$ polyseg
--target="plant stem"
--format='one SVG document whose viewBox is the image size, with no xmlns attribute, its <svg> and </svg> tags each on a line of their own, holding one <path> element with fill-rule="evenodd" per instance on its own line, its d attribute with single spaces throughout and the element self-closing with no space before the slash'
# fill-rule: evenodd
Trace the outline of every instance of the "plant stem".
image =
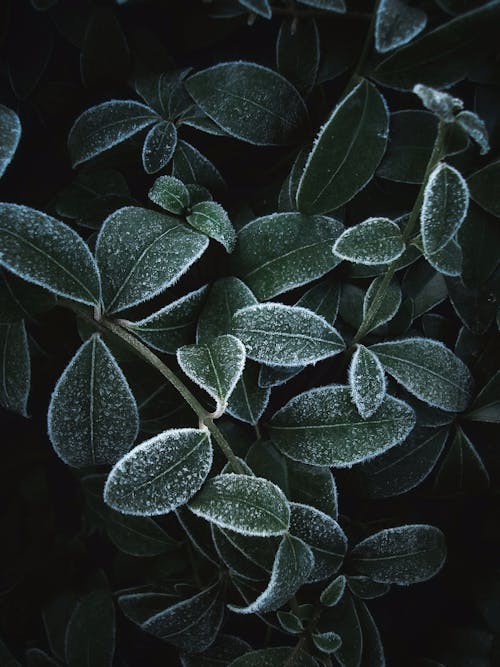
<svg viewBox="0 0 500 667">
<path fill-rule="evenodd" d="M 436 138 L 431 155 L 428 162 L 421 187 L 414 205 L 402 234 L 404 241 L 408 242 L 413 232 L 418 221 L 423 201 L 425 189 L 430 175 L 439 161 L 442 159 L 445 151 L 445 140 L 449 125 L 440 120 Z M 352 340 L 351 344 L 351 348 L 357 344 L 370 330 L 371 325 L 384 299 L 387 289 L 398 266 L 398 260 L 394 260 L 388 267 L 371 304 L 368 309 L 358 330 Z"/>
</svg>

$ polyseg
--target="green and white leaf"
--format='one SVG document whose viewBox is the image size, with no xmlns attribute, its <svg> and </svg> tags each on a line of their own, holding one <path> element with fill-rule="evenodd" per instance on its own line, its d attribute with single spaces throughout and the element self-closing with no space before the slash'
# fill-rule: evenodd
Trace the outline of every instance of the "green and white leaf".
<svg viewBox="0 0 500 667">
<path fill-rule="evenodd" d="M 199 289 L 191 292 L 145 318 L 134 322 L 127 322 L 127 328 L 131 329 L 151 347 L 169 354 L 175 354 L 179 347 L 187 344 L 194 339 L 195 330 L 198 316 L 200 312 L 208 291 L 208 287 L 204 286 Z"/>
<path fill-rule="evenodd" d="M 413 411 L 407 404 L 387 395 L 378 410 L 368 419 L 361 418 L 351 398 L 351 393 L 348 387 L 333 385 L 307 391 L 293 398 L 271 418 L 269 426 L 272 440 L 284 454 L 294 460 L 314 465 L 323 466 L 349 467 L 354 464 L 372 458 L 405 440 L 415 424 L 415 416 Z"/>
<path fill-rule="evenodd" d="M 234 265 L 239 274 L 259 300 L 265 300 L 321 277 L 339 264 L 340 260 L 331 253 L 332 244 L 342 232 L 344 226 L 335 219 L 322 216 L 309 216 L 293 212 L 291 213 L 276 213 L 257 218 L 243 227 L 238 234 L 238 243 L 234 258 Z"/>
<path fill-rule="evenodd" d="M 0 178 L 2 177 L 11 161 L 17 149 L 21 136 L 22 129 L 19 117 L 14 111 L 0 103 Z"/>
<path fill-rule="evenodd" d="M 385 151 L 388 134 L 389 115 L 385 100 L 372 84 L 363 80 L 338 104 L 327 122 L 321 129 L 315 141 L 298 186 L 297 201 L 299 210 L 304 213 L 325 213 L 335 210 L 347 202 L 371 180 Z"/>
<path fill-rule="evenodd" d="M 149 131 L 145 139 L 142 150 L 142 160 L 145 171 L 149 174 L 154 174 L 166 167 L 172 158 L 177 144 L 177 129 L 173 122 L 169 121 L 162 121 L 153 126 Z"/>
<path fill-rule="evenodd" d="M 169 212 L 180 216 L 188 207 L 190 202 L 189 192 L 183 182 L 172 176 L 160 176 L 154 183 L 148 194 L 149 199 L 162 208 Z"/>
<path fill-rule="evenodd" d="M 178 140 L 172 163 L 172 176 L 173 176 L 185 183 L 194 184 L 205 187 L 211 192 L 224 192 L 227 186 L 219 171 L 211 161 L 190 144 L 182 140 Z"/>
<path fill-rule="evenodd" d="M 236 243 L 236 233 L 227 213 L 221 205 L 215 202 L 209 201 L 203 201 L 193 205 L 189 213 L 186 218 L 187 222 L 195 229 L 222 244 L 228 253 L 232 252 Z"/>
<path fill-rule="evenodd" d="M 321 633 L 313 633 L 312 638 L 313 642 L 316 648 L 320 651 L 328 654 L 337 652 L 340 647 L 341 647 L 342 641 L 341 637 L 333 631 Z"/>
<path fill-rule="evenodd" d="M 307 109 L 297 90 L 284 78 L 272 70 L 255 63 L 239 61 L 220 63 L 195 74 L 187 79 L 186 88 L 193 99 L 212 120 L 230 135 L 243 141 L 258 145 L 286 145 L 297 140 L 297 134 L 307 121 Z"/>
<path fill-rule="evenodd" d="M 344 594 L 339 602 L 335 605 L 324 610 L 317 624 L 316 632 L 321 633 L 333 631 L 341 637 L 342 643 L 340 647 L 335 654 L 335 660 L 343 667 L 352 667 L 361 665 L 361 661 L 363 640 L 360 623 L 353 598 L 346 589 Z"/>
<path fill-rule="evenodd" d="M 280 535 L 288 531 L 290 518 L 290 511 L 287 499 L 281 490 L 273 483 L 261 478 L 240 474 L 222 474 L 210 479 L 204 486 L 199 494 L 189 502 L 188 507 L 195 514 L 213 523 L 222 528 L 226 528 L 245 535 L 263 536 Z"/>
<path fill-rule="evenodd" d="M 148 516 L 165 514 L 184 504 L 200 489 L 208 474 L 212 465 L 213 452 L 208 431 L 189 428 L 167 430 L 137 446 L 120 460 L 112 469 L 107 480 L 104 491 L 105 502 L 112 508 L 125 514 Z"/>
<path fill-rule="evenodd" d="M 244 607 L 240 607 L 233 604 L 228 605 L 232 611 L 242 614 L 264 613 L 275 611 L 284 605 L 308 579 L 314 565 L 314 558 L 313 553 L 309 546 L 300 539 L 291 535 L 284 535 L 277 551 L 269 583 L 267 587 L 256 600 Z"/>
<path fill-rule="evenodd" d="M 402 299 L 402 294 L 401 289 L 397 280 L 392 280 L 387 287 L 385 292 L 372 321 L 370 325 L 370 331 L 392 320 L 398 311 L 400 307 Z M 363 317 L 365 317 L 370 307 L 374 300 L 383 279 L 382 275 L 374 279 L 366 292 L 363 302 Z"/>
<path fill-rule="evenodd" d="M 456 169 L 444 163 L 440 163 L 432 172 L 426 184 L 420 218 L 423 247 L 426 255 L 431 255 L 444 248 L 449 241 L 453 238 L 463 222 L 467 213 L 469 201 L 469 193 L 466 181 Z"/>
<path fill-rule="evenodd" d="M 98 334 L 94 334 L 79 349 L 57 382 L 51 398 L 48 414 L 48 434 L 55 451 L 66 464 L 77 468 L 96 465 L 113 464 L 130 450 L 138 434 L 139 420 L 136 401 L 121 370 L 107 346 Z"/>
<path fill-rule="evenodd" d="M 96 156 L 131 137 L 152 124 L 162 120 L 151 108 L 141 103 L 130 100 L 111 100 L 86 110 L 77 118 L 72 127 L 68 139 L 68 147 L 73 167 L 78 165 Z"/>
<path fill-rule="evenodd" d="M 213 283 L 198 321 L 197 334 L 197 343 L 205 343 L 218 336 L 232 333 L 232 318 L 237 311 L 248 306 L 257 304 L 256 298 L 247 286 L 240 279 L 233 277 L 228 277 L 217 280 Z"/>
<path fill-rule="evenodd" d="M 203 253 L 208 245 L 207 237 L 192 230 L 175 218 L 165 214 L 138 207 L 124 207 L 109 216 L 104 223 L 98 237 L 96 247 L 96 258 L 102 277 L 102 288 L 104 305 L 107 312 L 112 313 L 125 309 L 154 297 L 178 280 Z"/>
<path fill-rule="evenodd" d="M 375 48 L 380 53 L 385 53 L 408 43 L 424 29 L 427 23 L 427 15 L 423 10 L 417 7 L 410 6 L 401 0 L 381 0 L 378 6 L 377 11 L 375 27 Z"/>
<path fill-rule="evenodd" d="M 86 594 L 79 602 L 73 612 L 66 630 L 65 649 L 65 659 L 69 667 L 87 667 L 92 664 L 98 667 L 111 667 L 115 650 L 115 611 L 111 593 L 105 589 L 99 589 Z"/>
<path fill-rule="evenodd" d="M 320 600 L 323 605 L 328 607 L 335 606 L 339 602 L 343 595 L 346 587 L 346 578 L 344 575 L 340 575 L 333 579 L 330 583 L 321 593 Z"/>
<path fill-rule="evenodd" d="M 244 344 L 249 358 L 264 363 L 272 365 L 290 366 L 307 365 L 340 353 L 345 347 L 343 340 L 338 332 L 323 318 L 305 308 L 274 303 L 266 303 L 240 309 L 233 317 L 233 332 Z"/>
<path fill-rule="evenodd" d="M 1 353 L 0 366 L 0 404 L 3 408 L 17 412 L 27 418 L 27 404 L 30 388 L 31 379 L 30 360 L 27 335 L 24 321 L 17 322 L 5 324 L 0 324 L 0 349 Z"/>
<path fill-rule="evenodd" d="M 459 277 L 462 273 L 463 255 L 461 247 L 453 237 L 446 244 L 443 248 L 432 254 L 425 254 L 425 258 L 434 269 L 445 276 L 454 277 Z"/>
<path fill-rule="evenodd" d="M 359 575 L 357 576 L 348 576 L 347 580 L 347 584 L 352 594 L 358 598 L 365 599 L 374 599 L 382 596 L 386 594 L 390 591 L 391 587 L 389 584 L 376 582 L 365 576 Z"/>
<path fill-rule="evenodd" d="M 373 352 L 362 345 L 358 345 L 352 359 L 349 369 L 349 384 L 352 398 L 360 414 L 364 418 L 368 418 L 372 416 L 380 406 L 386 394 L 386 382 L 384 369 L 377 356 Z"/>
<path fill-rule="evenodd" d="M 182 347 L 177 350 L 177 360 L 180 366 L 189 378 L 207 392 L 217 403 L 217 413 L 224 412 L 227 402 L 243 372 L 245 364 L 245 348 L 239 339 L 229 334 L 225 334 L 206 343 Z"/>
<path fill-rule="evenodd" d="M 476 143 L 479 147 L 481 156 L 482 155 L 486 154 L 490 149 L 488 134 L 485 122 L 475 113 L 468 111 L 462 111 L 456 115 L 456 122 Z"/>
<path fill-rule="evenodd" d="M 100 300 L 100 283 L 98 270 L 88 247 L 78 234 L 69 227 L 42 212 L 21 205 L 2 203 L 0 207 L 0 264 L 22 278 L 45 288 L 59 295 L 90 305 L 97 305 Z"/>
<path fill-rule="evenodd" d="M 369 218 L 363 222 L 347 229 L 342 233 L 333 246 L 333 252 L 341 258 L 355 263 L 367 265 L 375 265 L 389 263 L 399 258 L 405 250 L 405 244 L 399 226 L 387 218 Z"/>
<path fill-rule="evenodd" d="M 428 404 L 449 412 L 462 412 L 470 402 L 473 382 L 470 372 L 463 362 L 442 343 L 427 338 L 407 338 L 373 345 L 369 348 L 378 356 L 386 371 L 411 393 L 421 400 Z"/>
<path fill-rule="evenodd" d="M 461 99 L 454 97 L 447 93 L 422 84 L 416 84 L 413 88 L 413 92 L 420 98 L 423 104 L 428 110 L 432 112 L 441 120 L 447 123 L 454 123 L 456 113 L 463 109 L 463 102 Z"/>
<path fill-rule="evenodd" d="M 433 526 L 416 524 L 382 530 L 367 538 L 356 545 L 350 554 L 350 562 L 356 570 L 378 582 L 391 584 L 408 585 L 428 580 L 437 574 L 442 567 L 446 557 L 446 549 L 445 538 L 442 532 Z"/>
</svg>

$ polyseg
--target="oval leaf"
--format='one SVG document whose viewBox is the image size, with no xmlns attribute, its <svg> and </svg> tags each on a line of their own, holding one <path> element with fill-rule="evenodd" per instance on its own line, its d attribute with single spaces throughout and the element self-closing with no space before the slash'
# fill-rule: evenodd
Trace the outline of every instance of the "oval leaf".
<svg viewBox="0 0 500 667">
<path fill-rule="evenodd" d="M 208 431 L 187 428 L 168 430 L 140 444 L 126 455 L 114 466 L 107 480 L 104 491 L 105 502 L 113 508 L 126 514 L 151 516 L 167 513 L 184 504 L 198 491 L 205 480 L 211 468 L 213 452 Z"/>
<path fill-rule="evenodd" d="M 124 207 L 115 212 L 106 219 L 97 239 L 96 250 L 96 258 L 103 277 L 103 298 L 106 311 L 112 313 L 130 307 L 155 296 L 175 282 L 204 252 L 208 244 L 206 236 L 197 233 L 188 228 L 177 219 L 167 215 L 138 207 Z"/>
<path fill-rule="evenodd" d="M 192 207 L 189 214 L 186 219 L 189 224 L 197 230 L 216 240 L 222 244 L 228 253 L 233 251 L 236 241 L 236 233 L 227 213 L 221 205 L 215 202 L 209 201 L 205 201 L 194 204 Z"/>
<path fill-rule="evenodd" d="M 2 177 L 6 169 L 10 163 L 16 151 L 21 135 L 21 124 L 19 118 L 16 113 L 4 105 L 0 104 L 0 177 Z"/>
<path fill-rule="evenodd" d="M 490 482 L 488 473 L 474 445 L 459 426 L 451 446 L 441 464 L 435 482 L 435 488 L 440 493 L 450 495 L 483 493 L 488 487 Z"/>
<path fill-rule="evenodd" d="M 14 323 L 0 324 L 0 404 L 3 408 L 17 412 L 27 418 L 27 403 L 29 394 L 31 374 L 28 342 L 24 320 Z"/>
<path fill-rule="evenodd" d="M 322 317 L 305 308 L 274 303 L 267 303 L 248 307 L 238 311 L 233 318 L 233 332 L 244 344 L 249 358 L 272 365 L 290 366 L 307 365 L 340 353 L 345 347 L 343 340 L 337 331 Z"/>
<path fill-rule="evenodd" d="M 111 353 L 99 336 L 95 334 L 82 345 L 61 376 L 53 392 L 48 413 L 48 428 L 50 440 L 58 456 L 66 463 L 74 467 L 81 467 L 114 463 L 130 449 L 138 433 L 139 421 L 136 403 L 125 378 Z"/>
<path fill-rule="evenodd" d="M 98 270 L 88 247 L 76 232 L 69 227 L 42 212 L 21 205 L 0 203 L 0 263 L 17 275 L 28 281 L 44 287 L 57 294 L 90 305 L 97 305 L 100 300 L 100 286 Z"/>
<path fill-rule="evenodd" d="M 397 280 L 392 280 L 387 287 L 381 302 L 380 302 L 371 322 L 369 332 L 393 319 L 398 311 L 402 300 L 402 293 Z M 363 317 L 365 317 L 378 292 L 379 287 L 383 280 L 383 277 L 378 277 L 373 280 L 366 292 L 363 303 Z"/>
<path fill-rule="evenodd" d="M 297 202 L 299 210 L 305 213 L 324 213 L 335 210 L 347 202 L 371 180 L 385 151 L 388 134 L 389 115 L 385 100 L 371 83 L 362 81 L 339 103 L 317 137 L 308 159 L 298 187 Z"/>
<path fill-rule="evenodd" d="M 391 397 L 386 396 L 378 410 L 369 419 L 363 420 L 352 402 L 349 387 L 335 386 L 316 388 L 293 398 L 273 416 L 270 422 L 271 436 L 273 441 L 284 454 L 294 460 L 315 465 L 326 466 L 347 467 L 375 456 L 403 441 L 411 431 L 415 422 L 413 410 L 403 402 Z"/>
<path fill-rule="evenodd" d="M 353 400 L 360 414 L 364 418 L 369 418 L 380 406 L 386 394 L 386 381 L 383 367 L 375 354 L 362 345 L 359 345 L 354 353 L 349 370 L 349 384 Z"/>
<path fill-rule="evenodd" d="M 211 479 L 206 483 L 201 491 L 188 505 L 189 509 L 195 514 L 213 523 L 222 528 L 227 528 L 244 535 L 266 536 L 283 534 L 288 530 L 290 515 L 288 503 L 284 494 L 277 486 L 267 480 L 247 475 L 233 474 L 222 474 Z"/>
<path fill-rule="evenodd" d="M 298 139 L 297 132 L 307 121 L 307 110 L 301 97 L 295 88 L 284 78 L 272 70 L 251 62 L 228 62 L 216 65 L 191 76 L 186 82 L 186 87 L 189 93 L 206 114 L 230 135 L 247 142 L 259 145 L 285 145 Z"/>
<path fill-rule="evenodd" d="M 167 211 L 178 215 L 182 214 L 189 205 L 190 201 L 189 192 L 185 185 L 178 179 L 172 176 L 160 176 L 154 183 L 148 194 L 149 199 L 159 206 Z"/>
<path fill-rule="evenodd" d="M 409 338 L 400 340 L 375 344 L 369 348 L 376 353 L 387 372 L 391 375 L 410 392 L 418 398 L 428 404 L 446 411 L 455 412 L 463 411 L 470 401 L 473 381 L 470 372 L 463 362 L 440 342 L 424 338 Z"/>
<path fill-rule="evenodd" d="M 149 174 L 153 174 L 164 168 L 170 161 L 176 148 L 177 140 L 177 133 L 176 126 L 170 121 L 162 121 L 149 130 L 144 142 L 142 152 L 142 160 L 145 171 Z"/>
<path fill-rule="evenodd" d="M 409 6 L 400 0 L 381 0 L 377 10 L 375 29 L 375 47 L 378 52 L 383 53 L 390 51 L 403 45 L 410 41 L 424 29 L 427 23 L 427 17 L 424 11 L 416 7 Z"/>
<path fill-rule="evenodd" d="M 399 226 L 387 218 L 370 218 L 356 226 L 346 229 L 337 240 L 333 247 L 333 252 L 341 258 L 358 264 L 373 265 L 388 263 L 399 258 L 405 250 L 405 244 Z"/>
</svg>

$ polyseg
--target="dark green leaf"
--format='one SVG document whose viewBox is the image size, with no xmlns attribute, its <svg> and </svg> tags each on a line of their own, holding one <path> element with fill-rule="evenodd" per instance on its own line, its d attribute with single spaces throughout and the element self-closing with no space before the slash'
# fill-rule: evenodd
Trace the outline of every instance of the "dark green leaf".
<svg viewBox="0 0 500 667">
<path fill-rule="evenodd" d="M 347 579 L 348 586 L 353 595 L 362 599 L 372 599 L 380 597 L 386 594 L 390 589 L 390 585 L 388 584 L 376 582 L 368 577 L 362 576 L 349 576 Z"/>
<path fill-rule="evenodd" d="M 7 107 L 0 104 L 0 178 L 10 163 L 17 149 L 21 136 L 22 130 L 20 120 L 16 113 Z"/>
<path fill-rule="evenodd" d="M 315 85 L 320 59 L 320 50 L 319 33 L 315 19 L 305 19 L 298 22 L 286 18 L 281 25 L 276 44 L 276 61 L 278 71 L 287 79 L 303 94 L 307 95 Z"/>
<path fill-rule="evenodd" d="M 142 152 L 142 160 L 145 171 L 149 174 L 153 174 L 163 169 L 170 161 L 174 153 L 177 142 L 177 133 L 176 126 L 170 121 L 163 121 L 153 126 L 149 131 L 144 142 Z"/>
<path fill-rule="evenodd" d="M 238 658 L 231 663 L 231 667 L 282 667 L 288 662 L 295 667 L 318 667 L 317 661 L 302 650 L 297 651 L 291 647 L 273 647 L 250 652 Z M 293 662 L 289 661 L 293 658 Z"/>
<path fill-rule="evenodd" d="M 338 575 L 322 592 L 320 598 L 321 603 L 325 606 L 329 607 L 334 606 L 340 601 L 344 593 L 346 585 L 346 579 L 344 575 Z"/>
<path fill-rule="evenodd" d="M 400 47 L 409 42 L 421 32 L 425 27 L 427 23 L 427 17 L 424 11 L 417 7 L 409 6 L 400 0 L 381 0 L 378 6 L 375 27 L 375 47 L 378 52 L 384 53 Z"/>
<path fill-rule="evenodd" d="M 182 214 L 189 205 L 190 201 L 189 192 L 184 184 L 178 179 L 172 176 L 160 176 L 154 183 L 148 195 L 150 200 L 167 211 L 178 215 Z"/>
<path fill-rule="evenodd" d="M 248 652 L 251 648 L 247 642 L 237 637 L 220 633 L 214 643 L 205 651 L 200 654 L 181 654 L 182 667 L 218 667 L 222 664 L 227 664 L 232 663 L 232 661 Z"/>
<path fill-rule="evenodd" d="M 402 298 L 401 288 L 396 280 L 392 280 L 387 287 L 385 292 L 371 323 L 370 327 L 370 331 L 392 320 L 398 311 L 401 304 Z M 363 303 L 363 317 L 365 317 L 378 292 L 381 282 L 382 284 L 383 277 L 376 277 L 370 285 L 365 295 Z"/>
<path fill-rule="evenodd" d="M 183 140 L 178 140 L 174 154 L 172 168 L 172 175 L 178 179 L 185 183 L 195 183 L 206 188 L 212 192 L 217 193 L 225 190 L 226 186 L 224 181 L 220 173 L 213 163 L 195 148 Z"/>
<path fill-rule="evenodd" d="M 439 468 L 435 481 L 435 488 L 439 493 L 450 494 L 471 494 L 484 492 L 489 487 L 489 475 L 474 445 L 460 427 L 458 427 L 453 442 Z"/>
<path fill-rule="evenodd" d="M 224 247 L 228 253 L 232 252 L 236 243 L 236 233 L 227 213 L 221 205 L 211 201 L 205 201 L 194 204 L 186 218 L 187 222 L 195 229 L 220 242 Z"/>
<path fill-rule="evenodd" d="M 380 406 L 386 394 L 386 382 L 384 370 L 380 362 L 375 354 L 362 345 L 359 345 L 354 353 L 349 370 L 349 384 L 353 400 L 360 414 L 364 418 L 369 418 Z"/>
<path fill-rule="evenodd" d="M 500 423 L 500 371 L 498 371 L 481 390 L 474 400 L 466 416 L 468 420 L 475 421 L 479 421 L 496 423 Z"/>
<path fill-rule="evenodd" d="M 471 196 L 482 208 L 496 217 L 500 217 L 500 198 L 498 195 L 498 184 L 500 177 L 500 160 L 493 162 L 472 174 L 467 180 Z"/>
<path fill-rule="evenodd" d="M 255 426 L 259 421 L 268 404 L 270 396 L 270 388 L 264 388 L 260 387 L 258 382 L 259 376 L 259 365 L 247 359 L 242 375 L 228 400 L 227 411 L 231 416 Z"/>
<path fill-rule="evenodd" d="M 97 667 L 111 667 L 115 649 L 115 614 L 113 602 L 111 595 L 106 589 L 92 591 L 81 599 L 72 614 L 66 633 L 66 646 L 65 650 L 68 667 L 87 667 L 91 665 Z"/>
<path fill-rule="evenodd" d="M 15 411 L 27 418 L 27 402 L 29 394 L 31 378 L 28 342 L 24 320 L 9 324 L 0 324 L 0 348 L 1 352 L 0 367 L 0 404 L 3 408 Z"/>
<path fill-rule="evenodd" d="M 329 654 L 334 653 L 339 649 L 342 643 L 341 637 L 334 632 L 330 631 L 329 632 L 319 633 L 314 633 L 312 636 L 313 642 L 317 649 L 322 652 Z"/>
<path fill-rule="evenodd" d="M 367 265 L 376 265 L 384 263 L 389 263 L 399 258 L 405 250 L 405 244 L 400 230 L 397 224 L 386 218 L 370 218 L 355 226 L 346 229 L 336 241 L 333 247 L 334 253 L 343 259 L 356 263 Z"/>
<path fill-rule="evenodd" d="M 0 269 L 0 324 L 9 324 L 21 321 L 22 319 L 35 320 L 38 314 L 49 309 L 55 305 L 56 300 L 54 295 L 46 290 L 25 281 L 10 273 Z"/>
<path fill-rule="evenodd" d="M 197 338 L 198 342 L 203 343 L 207 342 L 211 339 L 221 335 L 232 333 L 232 318 L 237 311 L 248 306 L 254 305 L 258 302 L 250 290 L 239 278 L 227 277 L 214 282 L 210 289 L 207 299 L 198 322 Z"/>
<path fill-rule="evenodd" d="M 342 640 L 342 644 L 335 655 L 335 658 L 342 667 L 359 667 L 361 659 L 363 641 L 359 619 L 356 610 L 353 599 L 349 592 L 345 591 L 344 595 L 338 603 L 334 606 L 329 608 L 323 612 L 318 623 L 318 632 L 334 632 L 340 636 Z"/>
</svg>

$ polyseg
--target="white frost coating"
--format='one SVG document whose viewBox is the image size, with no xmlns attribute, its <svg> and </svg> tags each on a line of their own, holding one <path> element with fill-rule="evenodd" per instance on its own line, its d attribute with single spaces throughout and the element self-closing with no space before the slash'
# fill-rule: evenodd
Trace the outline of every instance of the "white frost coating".
<svg viewBox="0 0 500 667">
<path fill-rule="evenodd" d="M 90 305 L 98 305 L 100 298 L 100 282 L 98 269 L 88 246 L 74 230 L 49 215 L 25 206 L 0 202 L 0 264 L 22 278 L 43 287 L 56 294 Z"/>
<path fill-rule="evenodd" d="M 487 129 L 484 122 L 476 113 L 468 111 L 462 111 L 456 116 L 456 121 L 479 146 L 481 155 L 486 154 L 490 149 Z"/>
<path fill-rule="evenodd" d="M 270 214 L 256 219 L 243 226 L 238 235 L 238 246 L 235 253 L 235 263 L 242 278 L 259 300 L 266 300 L 297 287 L 308 283 L 324 275 L 340 263 L 339 259 L 332 255 L 331 246 L 343 231 L 343 225 L 335 219 L 318 215 L 306 215 L 295 212 Z"/>
<path fill-rule="evenodd" d="M 423 247 L 425 255 L 431 255 L 442 249 L 452 238 L 456 233 L 465 219 L 469 204 L 469 190 L 466 182 L 460 173 L 454 168 L 445 163 L 441 163 L 432 171 L 425 188 L 423 202 L 420 215 L 420 222 Z"/>
<path fill-rule="evenodd" d="M 413 524 L 383 530 L 372 535 L 356 545 L 350 554 L 351 563 L 361 573 L 380 583 L 407 585 L 428 580 L 440 571 L 445 561 L 446 555 L 445 537 L 439 529 L 429 525 Z"/>
<path fill-rule="evenodd" d="M 208 296 L 201 314 L 198 320 L 196 343 L 205 343 L 220 335 L 232 333 L 232 318 L 235 312 L 244 307 L 257 304 L 256 298 L 247 286 L 240 279 L 233 277 L 228 277 L 217 280 L 211 287 Z"/>
<path fill-rule="evenodd" d="M 333 252 L 343 259 L 356 263 L 367 265 L 373 265 L 389 263 L 400 257 L 405 250 L 405 244 L 399 226 L 388 218 L 378 218 L 374 217 L 345 230 L 333 245 Z"/>
<path fill-rule="evenodd" d="M 0 178 L 2 177 L 6 169 L 10 163 L 17 149 L 21 135 L 22 130 L 20 120 L 16 113 L 4 105 L 0 104 Z"/>
<path fill-rule="evenodd" d="M 140 444 L 118 461 L 110 473 L 104 489 L 104 500 L 111 507 L 126 514 L 150 516 L 164 514 L 184 504 L 199 490 L 206 478 L 212 465 L 213 452 L 208 431 L 187 428 L 185 429 L 170 429 Z"/>
<path fill-rule="evenodd" d="M 177 350 L 177 360 L 180 366 L 189 378 L 208 393 L 217 403 L 217 412 L 223 412 L 229 398 L 242 375 L 245 365 L 246 354 L 244 346 L 239 339 L 232 335 L 226 334 L 215 339 L 206 344 L 199 344 L 182 347 Z"/>
<path fill-rule="evenodd" d="M 425 338 L 413 337 L 375 344 L 368 348 L 377 354 L 386 371 L 411 393 L 421 400 L 430 405 L 449 412 L 461 412 L 467 407 L 472 396 L 473 379 L 467 366 L 441 342 Z"/>
<path fill-rule="evenodd" d="M 221 205 L 212 201 L 205 201 L 194 204 L 190 212 L 186 219 L 191 226 L 222 244 L 228 253 L 233 252 L 236 242 L 236 233 L 227 213 Z"/>
<path fill-rule="evenodd" d="M 409 6 L 400 0 L 381 0 L 377 12 L 375 28 L 375 48 L 380 53 L 385 53 L 405 44 L 406 44 L 419 34 L 425 27 L 427 23 L 427 16 L 425 12 L 417 7 Z"/>
<path fill-rule="evenodd" d="M 383 367 L 378 358 L 373 352 L 362 345 L 359 344 L 352 358 L 348 374 L 350 388 L 353 400 L 360 414 L 364 418 L 370 418 L 380 406 L 386 394 L 386 380 Z"/>
<path fill-rule="evenodd" d="M 272 9 L 269 3 L 269 0 L 238 0 L 239 4 L 245 7 L 251 11 L 265 18 L 270 19 L 272 16 Z"/>
<path fill-rule="evenodd" d="M 393 279 L 388 286 L 381 303 L 370 325 L 370 331 L 390 321 L 395 316 L 398 311 L 402 301 L 402 292 L 397 280 Z M 363 317 L 365 317 L 378 291 L 380 285 L 383 280 L 382 276 L 374 279 L 366 292 L 363 303 Z"/>
<path fill-rule="evenodd" d="M 182 214 L 185 209 L 189 206 L 190 200 L 189 192 L 183 182 L 172 176 L 159 176 L 155 181 L 148 194 L 149 199 L 159 206 L 172 213 L 177 214 Z"/>
<path fill-rule="evenodd" d="M 121 208 L 110 215 L 103 223 L 96 242 L 96 258 L 102 277 L 103 302 L 108 313 L 113 313 L 138 304 L 155 296 L 176 282 L 204 252 L 208 245 L 208 237 L 192 230 L 178 220 L 165 214 L 133 206 Z"/>
<path fill-rule="evenodd" d="M 452 277 L 457 277 L 461 275 L 462 271 L 463 255 L 461 247 L 454 237 L 447 242 L 445 246 L 438 251 L 432 254 L 425 254 L 425 257 L 429 264 L 440 273 Z"/>
<path fill-rule="evenodd" d="M 149 131 L 144 141 L 142 152 L 142 160 L 145 171 L 149 174 L 153 174 L 161 170 L 168 164 L 172 157 L 177 143 L 177 133 L 176 126 L 170 121 L 163 121 L 153 126 Z"/>
<path fill-rule="evenodd" d="M 419 96 L 424 106 L 435 114 L 441 119 L 446 122 L 454 122 L 456 112 L 463 108 L 463 100 L 453 97 L 447 93 L 443 92 L 422 84 L 416 84 L 413 89 L 414 93 Z"/>
<path fill-rule="evenodd" d="M 314 565 L 314 557 L 311 548 L 298 538 L 291 535 L 284 535 L 277 552 L 268 586 L 258 598 L 246 607 L 240 607 L 232 604 L 228 605 L 229 609 L 240 614 L 265 613 L 275 611 L 284 605 L 307 580 Z"/>
<path fill-rule="evenodd" d="M 306 5 L 310 6 L 327 11 L 330 11 L 340 13 L 346 13 L 346 6 L 344 0 L 299 0 L 300 3 Z"/>
<path fill-rule="evenodd" d="M 16 411 L 27 418 L 27 404 L 30 387 L 31 372 L 28 342 L 24 321 L 0 325 L 0 404 L 3 408 Z"/>
<path fill-rule="evenodd" d="M 251 62 L 235 61 L 221 63 L 203 70 L 188 78 L 185 85 L 190 95 L 206 114 L 218 125 L 230 135 L 243 141 L 257 145 L 288 145 L 308 117 L 307 108 L 301 96 L 291 83 L 273 70 Z"/>
<path fill-rule="evenodd" d="M 193 337 L 199 311 L 208 291 L 208 286 L 206 285 L 196 290 L 191 292 L 145 318 L 134 322 L 128 322 L 127 326 L 131 329 L 142 339 L 155 349 L 167 353 L 174 354 L 179 346 L 188 343 Z"/>
<path fill-rule="evenodd" d="M 62 374 L 53 391 L 48 411 L 48 434 L 55 451 L 66 464 L 78 468 L 94 465 L 113 464 L 130 449 L 136 439 L 139 428 L 139 418 L 135 399 L 120 368 L 109 350 L 98 334 L 94 335 L 81 346 Z"/>
<path fill-rule="evenodd" d="M 320 598 L 322 604 L 328 607 L 335 606 L 339 602 L 343 595 L 346 587 L 346 577 L 343 575 L 338 575 L 322 592 Z"/>
<path fill-rule="evenodd" d="M 271 393 L 271 387 L 263 388 L 258 385 L 259 369 L 259 365 L 252 361 L 248 361 L 245 366 L 242 376 L 239 380 L 229 399 L 226 411 L 233 417 L 252 425 L 256 425 L 267 407 Z"/>
<path fill-rule="evenodd" d="M 149 125 L 162 120 L 151 108 L 139 102 L 128 100 L 112 100 L 86 110 L 77 118 L 70 131 L 68 138 L 68 147 L 73 167 L 92 158 L 106 150 L 124 141 Z"/>
<path fill-rule="evenodd" d="M 269 365 L 294 366 L 312 364 L 318 361 L 338 354 L 345 349 L 344 341 L 338 332 L 322 317 L 305 308 L 294 306 L 288 306 L 278 303 L 265 303 L 247 307 L 237 311 L 233 317 L 233 332 L 244 344 L 249 358 Z"/>
<path fill-rule="evenodd" d="M 188 504 L 188 508 L 195 514 L 213 523 L 222 528 L 227 528 L 243 535 L 256 536 L 262 536 L 281 535 L 288 530 L 290 518 L 290 511 L 288 502 L 284 494 L 278 486 L 271 482 L 261 478 L 245 475 L 233 474 L 222 474 L 210 479 L 204 486 L 201 492 Z"/>
<path fill-rule="evenodd" d="M 413 410 L 404 402 L 389 396 L 385 397 L 379 409 L 368 419 L 362 419 L 352 401 L 349 387 L 332 385 L 314 389 L 303 393 L 293 398 L 271 418 L 269 426 L 272 440 L 281 452 L 293 460 L 321 466 L 349 467 L 356 463 L 368 460 L 400 443 L 409 435 L 415 424 L 415 415 Z"/>
<path fill-rule="evenodd" d="M 326 632 L 318 633 L 314 633 L 312 637 L 314 645 L 322 652 L 327 654 L 334 653 L 341 647 L 342 643 L 342 638 L 336 633 L 332 631 L 328 631 Z"/>
</svg>

